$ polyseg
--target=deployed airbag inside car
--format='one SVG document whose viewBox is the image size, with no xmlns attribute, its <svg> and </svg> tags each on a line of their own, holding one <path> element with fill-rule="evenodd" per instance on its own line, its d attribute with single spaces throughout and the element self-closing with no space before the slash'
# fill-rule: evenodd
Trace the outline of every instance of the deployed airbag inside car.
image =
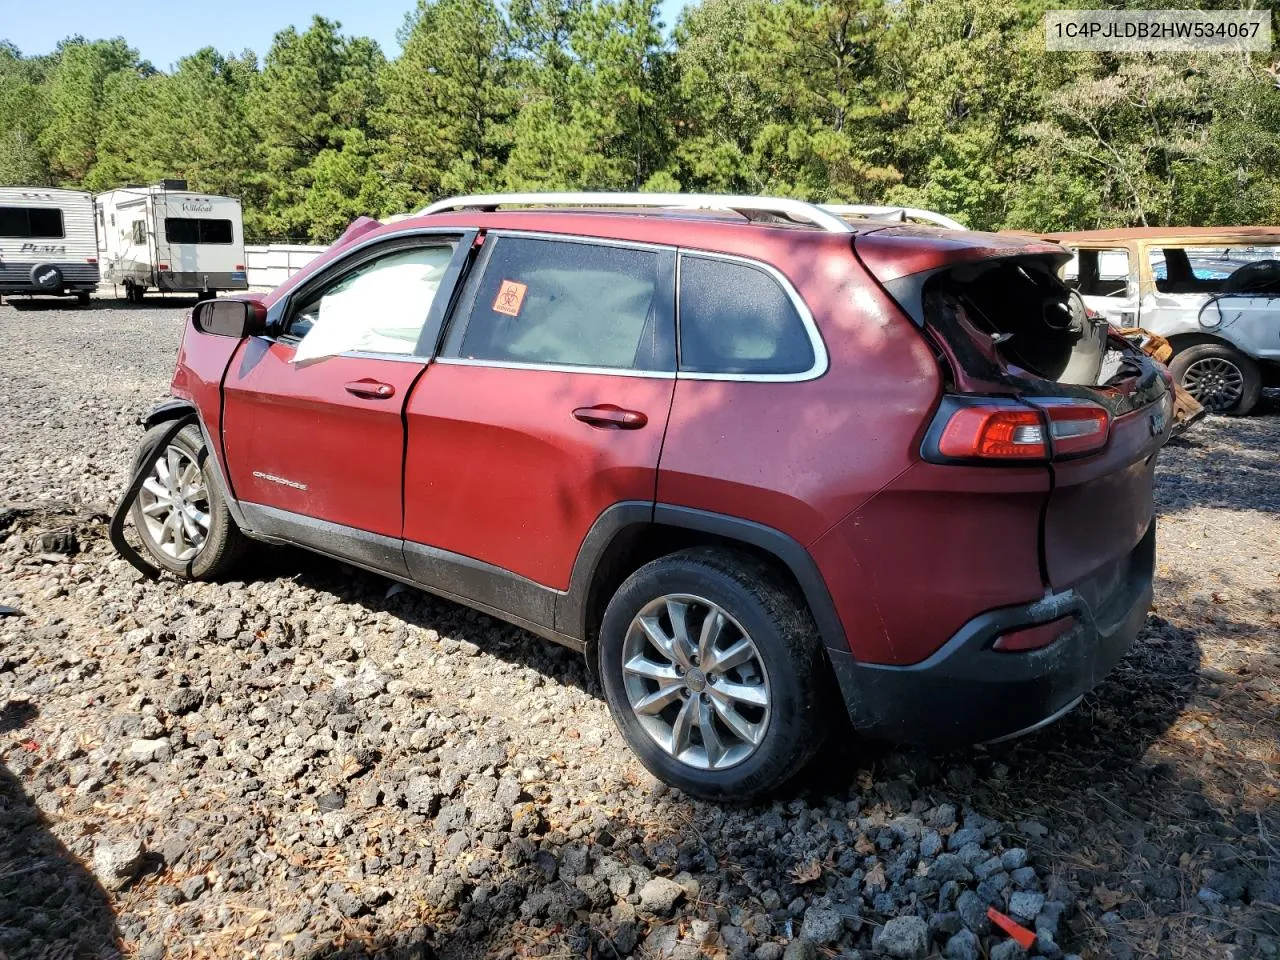
<svg viewBox="0 0 1280 960">
<path fill-rule="evenodd" d="M 352 351 L 400 354 L 413 354 L 432 302 L 452 255 L 452 246 L 441 245 L 410 250 L 373 261 L 330 289 L 320 300 L 310 327 L 299 343 L 292 362 L 301 363 Z"/>
</svg>

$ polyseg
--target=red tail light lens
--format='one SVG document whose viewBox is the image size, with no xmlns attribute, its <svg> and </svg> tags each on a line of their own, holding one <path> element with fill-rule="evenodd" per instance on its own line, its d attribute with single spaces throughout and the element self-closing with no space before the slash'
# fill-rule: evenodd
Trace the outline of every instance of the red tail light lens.
<svg viewBox="0 0 1280 960">
<path fill-rule="evenodd" d="M 1087 401 L 1063 398 L 1030 398 L 1025 402 L 1011 398 L 966 396 L 946 396 L 923 443 L 922 456 L 933 462 L 950 463 L 970 461 L 1041 462 L 1087 455 L 1105 447 L 1110 439 L 1111 415 L 1104 407 Z"/>
<path fill-rule="evenodd" d="M 96 258 L 86 258 L 86 263 L 91 264 L 97 264 L 97 261 L 98 262 Z"/>
<path fill-rule="evenodd" d="M 169 271 L 170 265 L 166 263 L 159 263 L 156 268 L 160 271 Z"/>
<path fill-rule="evenodd" d="M 1036 411 L 1025 407 L 1000 404 L 959 407 L 952 415 L 938 440 L 938 451 L 945 457 L 953 459 L 1011 459 L 1015 460 L 1044 459 L 1048 458 L 1048 447 L 1043 417 Z"/>
<path fill-rule="evenodd" d="M 1110 415 L 1104 407 L 1085 402 L 1063 401 L 1038 402 L 1048 417 L 1054 457 L 1072 457 L 1102 449 L 1108 442 L 1110 430 Z"/>
<path fill-rule="evenodd" d="M 246 267 L 242 264 L 238 264 L 234 267 L 236 271 L 244 271 Z"/>
</svg>

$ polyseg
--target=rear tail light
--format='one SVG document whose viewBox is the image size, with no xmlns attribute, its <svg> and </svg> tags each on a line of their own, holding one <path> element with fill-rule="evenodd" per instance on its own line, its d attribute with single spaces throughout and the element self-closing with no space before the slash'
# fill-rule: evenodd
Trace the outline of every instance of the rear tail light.
<svg viewBox="0 0 1280 960">
<path fill-rule="evenodd" d="M 242 264 L 238 264 L 236 265 L 235 266 L 235 270 L 238 271 L 244 271 L 246 267 Z"/>
<path fill-rule="evenodd" d="M 1110 431 L 1110 415 L 1106 409 L 1098 405 L 1081 401 L 1055 401 L 1038 401 L 1036 405 L 1048 414 L 1052 450 L 1055 458 L 1071 457 L 1099 450 L 1106 446 Z"/>
<path fill-rule="evenodd" d="M 160 271 L 170 271 L 170 265 L 166 263 L 159 263 L 156 268 Z"/>
<path fill-rule="evenodd" d="M 98 262 L 96 258 L 86 258 L 86 263 L 94 265 Z"/>
<path fill-rule="evenodd" d="M 1042 417 L 1037 411 L 1022 407 L 998 406 L 974 406 L 959 409 L 949 419 L 938 442 L 939 452 L 946 457 L 956 459 L 1046 459 L 1047 445 Z"/>
<path fill-rule="evenodd" d="M 923 451 L 925 458 L 934 462 L 1038 462 L 1075 457 L 1095 452 L 1106 446 L 1110 432 L 1110 413 L 1097 404 L 1067 399 L 1039 399 L 1029 404 L 1008 398 L 948 397 L 944 399 L 926 438 Z"/>
<path fill-rule="evenodd" d="M 1041 649 L 1051 644 L 1076 625 L 1074 616 L 1067 616 L 1047 623 L 1006 632 L 999 636 L 993 645 L 994 650 L 1011 653 L 1024 652 Z"/>
</svg>

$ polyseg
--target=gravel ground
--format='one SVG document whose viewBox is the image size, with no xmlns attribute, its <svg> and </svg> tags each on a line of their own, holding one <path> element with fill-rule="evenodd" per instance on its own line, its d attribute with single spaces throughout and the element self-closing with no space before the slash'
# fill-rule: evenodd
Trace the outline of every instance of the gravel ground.
<svg viewBox="0 0 1280 960">
<path fill-rule="evenodd" d="M 0 599 L 26 615 L 0 617 L 0 957 L 358 957 L 693 957 L 815 960 L 819 957 L 1018 958 L 1023 952 L 984 918 L 991 903 L 1038 933 L 1037 956 L 1275 958 L 1280 937 L 1280 705 L 1275 637 L 1280 621 L 1280 494 L 1274 472 L 1280 441 L 1280 402 L 1245 420 L 1211 419 L 1161 455 L 1159 582 L 1154 610 L 1136 648 L 1107 683 L 1066 720 L 1020 743 L 933 757 L 862 743 L 845 731 L 804 781 L 773 804 L 744 810 L 694 802 L 652 780 L 626 751 L 581 660 L 511 626 L 296 550 L 261 551 L 246 583 L 143 583 L 106 545 L 101 514 L 123 486 L 141 412 L 166 391 L 186 305 L 99 301 L 87 311 L 39 304 L 0 307 Z M 54 532 L 73 535 L 79 552 L 42 556 L 33 539 Z"/>
</svg>

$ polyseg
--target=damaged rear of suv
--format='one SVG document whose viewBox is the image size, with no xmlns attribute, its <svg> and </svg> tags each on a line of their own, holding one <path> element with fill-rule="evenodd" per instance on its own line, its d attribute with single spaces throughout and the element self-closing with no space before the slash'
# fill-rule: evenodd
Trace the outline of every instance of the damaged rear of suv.
<svg viewBox="0 0 1280 960">
<path fill-rule="evenodd" d="M 970 550 L 940 550 L 963 571 L 950 573 L 914 554 L 884 571 L 883 580 L 915 580 L 910 603 L 961 610 L 972 593 L 1004 583 L 1029 595 L 1027 601 L 986 610 L 967 618 L 936 650 L 923 645 L 904 665 L 849 664 L 847 689 L 856 690 L 855 720 L 895 738 L 950 744 L 1008 737 L 1045 724 L 1073 707 L 1122 657 L 1145 619 L 1152 593 L 1155 532 L 1152 487 L 1156 454 L 1169 435 L 1173 402 L 1169 374 L 1088 311 L 1079 296 L 1061 283 L 1056 271 L 1068 255 L 1051 245 L 975 236 L 944 238 L 901 230 L 869 234 L 854 243 L 865 265 L 928 338 L 943 378 L 943 396 L 923 431 L 918 465 L 877 495 L 876 500 L 943 498 L 935 508 L 946 517 L 938 539 L 967 530 Z M 925 585 L 958 581 L 961 596 L 944 586 L 935 600 Z M 931 726 L 924 732 L 916 709 L 927 703 Z"/>
<path fill-rule="evenodd" d="M 1054 273 L 1064 251 L 1044 242 L 886 223 L 787 199 L 677 195 L 570 195 L 456 197 L 389 225 L 355 226 L 324 256 L 263 301 L 223 299 L 196 307 L 186 329 L 169 402 L 150 415 L 133 482 L 111 528 L 120 550 L 128 512 L 154 565 L 194 580 L 230 574 L 245 538 L 299 545 L 470 605 L 584 653 L 626 742 L 652 773 L 696 796 L 750 800 L 799 771 L 829 733 L 837 690 L 858 731 L 940 747 L 1008 736 L 1053 720 L 1099 682 L 1135 638 L 1150 603 L 1154 552 L 1152 477 L 1156 452 L 1168 435 L 1172 395 L 1164 370 L 1092 318 Z"/>
</svg>

